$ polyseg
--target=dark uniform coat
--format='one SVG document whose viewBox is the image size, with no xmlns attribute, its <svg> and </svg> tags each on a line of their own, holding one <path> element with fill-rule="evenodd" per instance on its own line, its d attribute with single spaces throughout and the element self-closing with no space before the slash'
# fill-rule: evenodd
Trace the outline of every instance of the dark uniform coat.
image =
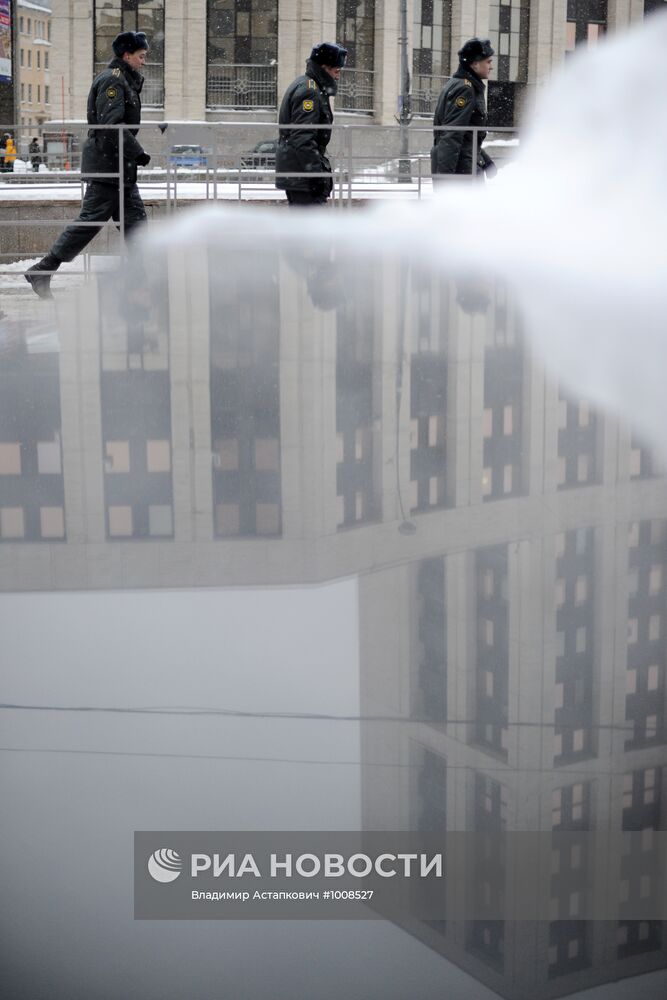
<svg viewBox="0 0 667 1000">
<path fill-rule="evenodd" d="M 327 199 L 333 188 L 332 167 L 325 153 L 331 138 L 331 130 L 323 128 L 317 129 L 300 128 L 280 131 L 276 157 L 276 187 L 283 190 L 308 192 L 317 198 Z M 317 64 L 309 59 L 305 74 L 297 78 L 288 88 L 284 95 L 279 112 L 279 124 L 304 125 L 331 125 L 334 120 L 329 98 L 335 95 L 337 88 L 336 81 Z M 290 172 L 299 173 L 327 173 L 329 177 L 318 178 L 278 176 Z"/>
<path fill-rule="evenodd" d="M 454 125 L 459 126 L 469 125 L 478 127 L 486 125 L 487 117 L 484 82 L 470 69 L 460 66 L 439 96 L 434 116 L 434 126 Z M 436 130 L 434 134 L 434 146 L 431 153 L 432 174 L 470 174 L 477 171 L 477 164 L 473 172 L 473 132 Z M 477 135 L 476 149 L 478 159 L 486 131 L 480 131 Z"/>
<path fill-rule="evenodd" d="M 139 125 L 141 120 L 141 107 L 140 94 L 143 84 L 143 76 L 132 69 L 124 59 L 115 58 L 94 80 L 88 96 L 87 109 L 87 120 L 90 125 L 119 124 Z M 97 129 L 90 130 L 82 152 L 82 174 L 118 173 L 118 158 L 119 130 L 107 131 Z M 123 130 L 124 185 L 132 186 L 137 180 L 137 158 L 145 152 L 137 139 L 137 129 Z M 118 184 L 118 180 L 89 177 L 99 183 Z"/>
<path fill-rule="evenodd" d="M 97 174 L 118 174 L 119 130 L 91 129 L 82 151 L 82 175 L 88 182 L 80 214 L 73 224 L 67 227 L 55 242 L 50 252 L 60 262 L 72 260 L 93 238 L 99 229 L 92 225 L 77 226 L 76 222 L 103 223 L 109 219 L 119 222 L 121 214 L 120 186 L 118 177 L 98 177 Z M 106 69 L 95 78 L 88 96 L 87 119 L 89 124 L 118 124 L 139 125 L 141 117 L 140 93 L 144 78 L 129 66 L 125 60 L 115 57 Z M 145 163 L 149 159 L 136 137 L 138 128 L 123 129 L 123 190 L 122 211 L 126 236 L 146 221 L 146 212 L 137 184 L 137 159 L 141 157 Z"/>
</svg>

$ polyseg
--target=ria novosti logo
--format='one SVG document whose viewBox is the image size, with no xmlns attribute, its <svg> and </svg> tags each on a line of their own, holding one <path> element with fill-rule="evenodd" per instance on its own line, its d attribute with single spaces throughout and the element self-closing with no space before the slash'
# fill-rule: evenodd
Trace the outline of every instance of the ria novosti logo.
<svg viewBox="0 0 667 1000">
<path fill-rule="evenodd" d="M 161 883 L 168 883 L 173 881 L 178 878 L 183 867 L 183 862 L 180 856 L 176 851 L 169 849 L 160 849 L 152 854 L 149 859 L 147 865 L 149 873 L 153 879 Z"/>
</svg>

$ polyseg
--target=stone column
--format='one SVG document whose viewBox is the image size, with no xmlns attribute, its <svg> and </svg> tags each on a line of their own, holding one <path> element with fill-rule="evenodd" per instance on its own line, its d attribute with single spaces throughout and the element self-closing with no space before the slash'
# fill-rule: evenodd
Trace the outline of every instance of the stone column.
<svg viewBox="0 0 667 1000">
<path fill-rule="evenodd" d="M 53 0 L 51 21 L 52 29 L 50 59 L 51 112 L 53 119 L 85 119 L 87 96 L 93 76 L 94 54 L 92 5 L 89 0 Z M 76 72 L 71 71 L 76 65 Z"/>
<path fill-rule="evenodd" d="M 644 5 L 643 0 L 608 0 L 608 15 L 607 19 L 609 31 L 627 28 L 633 23 L 643 20 L 644 14 Z"/>
<path fill-rule="evenodd" d="M 566 38 L 567 0 L 534 0 L 530 8 L 528 66 L 528 80 L 530 86 L 538 88 L 548 80 L 554 68 L 560 65 L 564 59 Z"/>
<path fill-rule="evenodd" d="M 187 4 L 174 4 L 167 1 L 165 5 L 165 64 L 164 68 L 165 90 L 165 119 L 203 120 L 205 116 L 206 100 L 207 38 L 207 0 L 188 0 Z"/>
</svg>

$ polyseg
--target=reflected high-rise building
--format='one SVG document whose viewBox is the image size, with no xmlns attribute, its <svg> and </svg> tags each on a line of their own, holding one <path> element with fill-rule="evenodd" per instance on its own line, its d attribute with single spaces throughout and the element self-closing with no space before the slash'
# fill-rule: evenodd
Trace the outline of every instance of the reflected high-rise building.
<svg viewBox="0 0 667 1000">
<path fill-rule="evenodd" d="M 504 898 L 506 919 L 461 920 L 453 907 L 438 920 L 403 919 L 406 930 L 507 998 L 556 997 L 603 982 L 667 966 L 667 930 L 661 921 L 622 919 L 622 903 L 654 894 L 655 832 L 665 830 L 665 733 L 667 590 L 666 485 L 654 456 L 632 431 L 551 377 L 532 351 L 509 290 L 493 277 L 473 284 L 408 270 L 389 255 L 362 268 L 305 253 L 239 251 L 237 274 L 225 273 L 212 249 L 168 249 L 151 267 L 146 293 L 117 296 L 113 278 L 100 277 L 63 306 L 58 330 L 5 329 L 0 387 L 0 587 L 6 591 L 308 584 L 358 575 L 362 747 L 362 822 L 370 830 L 569 832 L 575 837 L 568 852 L 552 855 L 535 882 L 535 899 L 549 899 L 549 921 L 519 922 L 513 915 L 513 877 L 500 846 L 478 871 L 481 900 Z M 590 856 L 585 833 L 640 831 L 644 875 L 620 855 Z M 601 884 L 612 886 L 618 901 L 616 920 L 584 920 L 583 892 Z"/>
</svg>

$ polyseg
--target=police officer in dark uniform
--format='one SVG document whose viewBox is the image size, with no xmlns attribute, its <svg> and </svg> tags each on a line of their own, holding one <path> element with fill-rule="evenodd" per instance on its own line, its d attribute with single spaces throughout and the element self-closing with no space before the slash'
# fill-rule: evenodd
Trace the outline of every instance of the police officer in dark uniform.
<svg viewBox="0 0 667 1000">
<path fill-rule="evenodd" d="M 76 221 L 65 229 L 46 256 L 24 274 L 26 279 L 41 298 L 51 298 L 50 283 L 51 275 L 63 262 L 72 260 L 93 238 L 102 226 L 77 227 L 76 222 L 106 222 L 110 218 L 117 222 L 120 217 L 120 186 L 118 178 L 95 176 L 99 174 L 119 174 L 119 130 L 108 131 L 91 129 L 82 151 L 82 174 L 88 181 L 80 215 Z M 112 44 L 115 57 L 93 82 L 87 101 L 87 118 L 89 125 L 118 124 L 139 125 L 141 120 L 140 93 L 144 82 L 140 71 L 145 62 L 148 43 L 145 33 L 128 31 L 117 35 Z M 146 212 L 137 185 L 137 167 L 148 165 L 150 158 L 136 139 L 138 128 L 123 130 L 123 175 L 124 221 L 126 235 L 146 220 Z"/>
<path fill-rule="evenodd" d="M 290 205 L 316 205 L 325 204 L 333 189 L 332 167 L 325 153 L 331 137 L 331 130 L 302 128 L 280 130 L 276 159 L 276 187 L 285 191 Z M 347 57 L 347 49 L 334 43 L 322 43 L 313 48 L 306 65 L 306 72 L 292 83 L 284 94 L 279 113 L 279 125 L 331 125 L 334 119 L 329 99 L 336 95 L 338 79 Z M 329 175 L 309 177 L 287 175 L 308 173 Z"/>
<path fill-rule="evenodd" d="M 459 66 L 440 94 L 434 116 L 434 145 L 431 152 L 432 172 L 435 181 L 443 175 L 470 175 L 483 171 L 494 172 L 491 158 L 480 149 L 486 133 L 479 131 L 475 144 L 472 131 L 438 129 L 438 126 L 485 126 L 487 119 L 484 80 L 488 79 L 491 71 L 494 52 L 489 40 L 471 39 L 467 40 L 459 52 Z M 476 149 L 476 162 L 473 166 L 473 153 Z"/>
</svg>

